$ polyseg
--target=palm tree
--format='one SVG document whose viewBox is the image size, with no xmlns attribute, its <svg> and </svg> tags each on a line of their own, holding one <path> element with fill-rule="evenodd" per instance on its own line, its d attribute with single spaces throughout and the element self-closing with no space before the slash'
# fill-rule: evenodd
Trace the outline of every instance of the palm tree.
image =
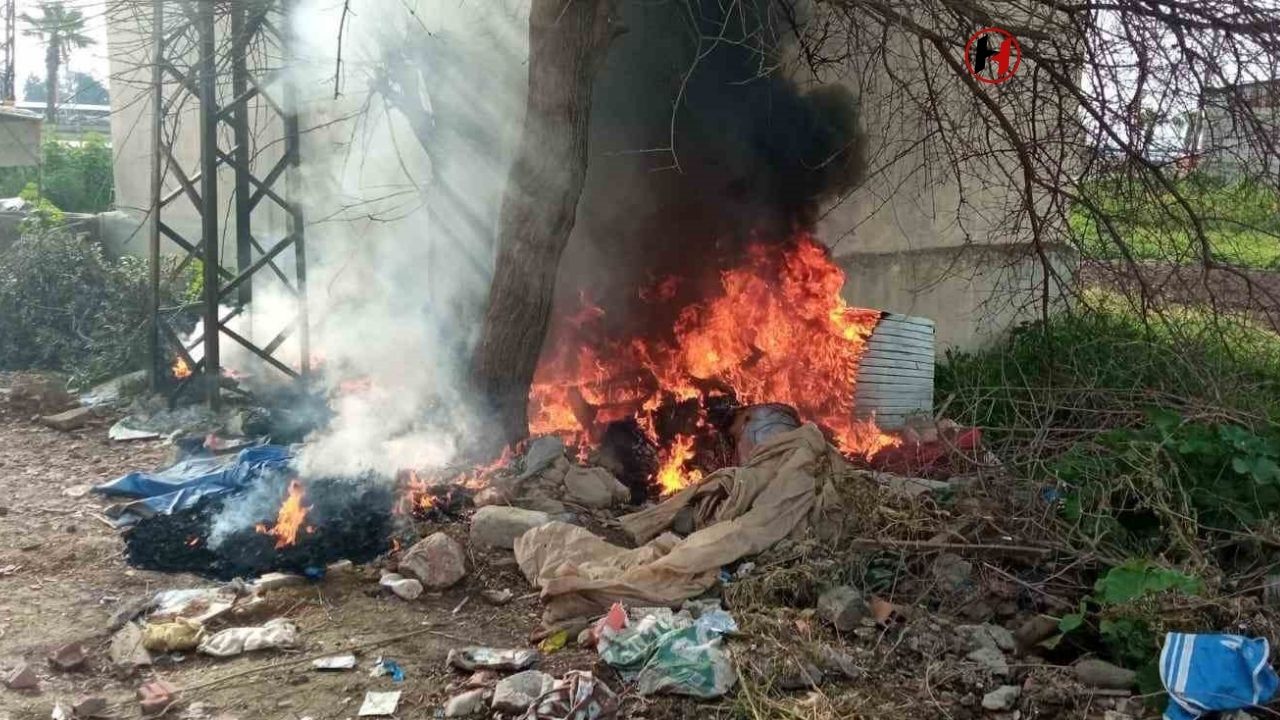
<svg viewBox="0 0 1280 720">
<path fill-rule="evenodd" d="M 19 18 L 29 27 L 22 32 L 26 36 L 39 38 L 46 46 L 46 85 L 47 89 L 45 119 L 53 123 L 58 98 L 59 74 L 61 65 L 68 60 L 71 49 L 85 48 L 94 43 L 94 39 L 84 33 L 86 19 L 80 10 L 66 8 L 60 0 L 44 0 L 39 4 L 40 17 L 24 12 Z"/>
</svg>

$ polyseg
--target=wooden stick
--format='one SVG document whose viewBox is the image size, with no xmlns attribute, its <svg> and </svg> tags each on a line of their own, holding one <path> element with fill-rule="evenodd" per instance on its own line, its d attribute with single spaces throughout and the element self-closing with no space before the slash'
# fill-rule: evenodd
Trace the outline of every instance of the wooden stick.
<svg viewBox="0 0 1280 720">
<path fill-rule="evenodd" d="M 1000 552 L 1048 555 L 1053 551 L 1048 548 L 1020 545 L 993 544 L 920 541 L 863 538 L 851 541 L 854 546 L 875 547 L 883 547 L 928 550 L 944 550 L 990 552 Z"/>
</svg>

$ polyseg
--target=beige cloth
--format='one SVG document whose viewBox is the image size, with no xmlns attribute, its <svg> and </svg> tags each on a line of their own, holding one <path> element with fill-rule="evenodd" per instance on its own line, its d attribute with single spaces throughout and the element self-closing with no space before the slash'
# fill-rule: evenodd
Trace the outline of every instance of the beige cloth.
<svg viewBox="0 0 1280 720">
<path fill-rule="evenodd" d="M 557 522 L 530 529 L 515 541 L 515 554 L 521 570 L 533 585 L 541 589 L 547 623 L 602 611 L 615 601 L 646 605 L 675 605 L 712 587 L 722 566 L 763 551 L 786 537 L 797 538 L 816 531 L 825 536 L 838 518 L 836 492 L 829 479 L 843 461 L 812 423 L 763 442 L 744 467 L 718 470 L 696 486 L 681 491 L 655 507 L 620 518 L 623 527 L 638 542 L 647 543 L 633 550 L 615 546 L 579 527 Z M 694 510 L 696 532 L 683 539 L 666 532 L 676 514 L 686 506 Z"/>
</svg>

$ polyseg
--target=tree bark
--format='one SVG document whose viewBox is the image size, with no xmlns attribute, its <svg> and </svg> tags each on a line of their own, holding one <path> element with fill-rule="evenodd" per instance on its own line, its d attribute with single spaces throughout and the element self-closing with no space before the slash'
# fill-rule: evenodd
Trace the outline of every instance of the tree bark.
<svg viewBox="0 0 1280 720">
<path fill-rule="evenodd" d="M 58 81 L 60 58 L 59 51 L 51 38 L 46 55 L 46 104 L 45 119 L 51 125 L 55 122 L 56 116 Z"/>
<path fill-rule="evenodd" d="M 528 89 L 522 138 L 509 174 L 499 218 L 496 263 L 480 338 L 472 359 L 471 375 L 474 388 L 488 404 L 501 433 L 490 440 L 512 444 L 528 436 L 527 399 L 548 326 L 558 265 L 570 234 L 587 169 L 588 134 L 593 80 L 617 29 L 612 0 L 532 0 L 529 24 L 530 39 Z"/>
</svg>

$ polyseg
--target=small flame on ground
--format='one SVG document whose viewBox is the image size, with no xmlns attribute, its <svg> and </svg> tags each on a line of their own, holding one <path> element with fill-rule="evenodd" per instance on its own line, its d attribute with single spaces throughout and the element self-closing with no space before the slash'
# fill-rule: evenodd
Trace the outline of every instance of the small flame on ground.
<svg viewBox="0 0 1280 720">
<path fill-rule="evenodd" d="M 171 373 L 175 379 L 182 380 L 187 378 L 192 375 L 192 370 L 184 358 L 180 356 L 175 359 L 171 367 Z"/>
<path fill-rule="evenodd" d="M 670 495 L 686 487 L 696 484 L 702 480 L 703 473 L 698 469 L 685 470 L 686 463 L 694 457 L 694 440 L 693 436 L 677 435 L 670 448 L 664 453 L 658 470 L 655 477 L 663 496 Z"/>
<path fill-rule="evenodd" d="M 296 544 L 298 532 L 304 528 L 303 523 L 311 506 L 303 506 L 305 494 L 303 484 L 295 477 L 289 484 L 286 497 L 281 505 L 274 525 L 258 524 L 256 528 L 257 532 L 276 537 L 275 549 L 280 549 Z M 314 533 L 314 526 L 306 526 L 306 532 Z"/>
</svg>

